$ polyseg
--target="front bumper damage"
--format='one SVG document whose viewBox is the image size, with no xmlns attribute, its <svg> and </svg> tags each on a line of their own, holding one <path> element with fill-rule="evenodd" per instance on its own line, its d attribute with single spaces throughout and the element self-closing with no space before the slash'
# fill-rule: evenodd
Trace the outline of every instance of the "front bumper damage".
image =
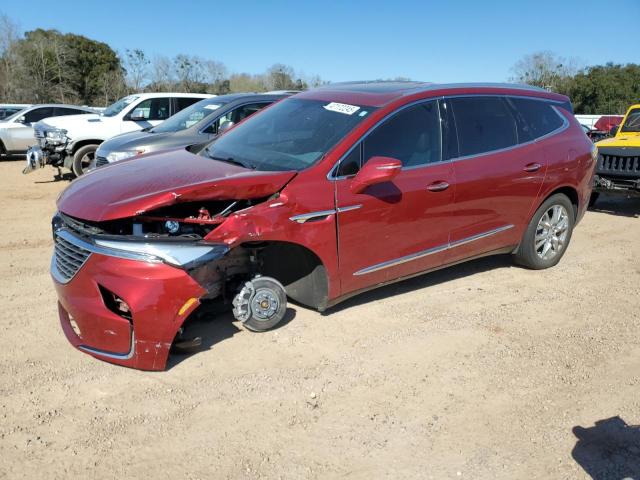
<svg viewBox="0 0 640 480">
<path fill-rule="evenodd" d="M 62 263 L 55 252 L 51 265 L 51 272 L 58 297 L 58 306 L 61 325 L 66 337 L 74 347 L 101 360 L 141 370 L 161 370 L 165 369 L 172 342 L 185 321 L 196 308 L 207 291 L 192 278 L 186 270 L 160 262 L 149 262 L 136 259 L 113 256 L 109 251 L 96 248 L 83 258 L 79 256 L 70 263 Z M 69 241 L 74 237 L 64 236 Z M 67 242 L 63 248 L 70 248 Z"/>
</svg>

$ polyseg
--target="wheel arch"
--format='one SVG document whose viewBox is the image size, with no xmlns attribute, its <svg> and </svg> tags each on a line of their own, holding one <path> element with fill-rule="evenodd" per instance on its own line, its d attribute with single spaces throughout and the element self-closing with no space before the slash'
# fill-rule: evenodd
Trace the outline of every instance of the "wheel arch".
<svg viewBox="0 0 640 480">
<path fill-rule="evenodd" d="M 580 205 L 579 197 L 577 189 L 574 187 L 569 185 L 565 185 L 556 188 L 543 197 L 536 207 L 533 212 L 537 211 L 544 202 L 552 196 L 556 194 L 563 194 L 568 197 L 572 204 L 573 205 L 574 221 L 577 219 Z"/>
<path fill-rule="evenodd" d="M 319 256 L 309 248 L 300 244 L 286 241 L 273 240 L 256 243 L 249 242 L 241 245 L 246 248 L 258 248 L 258 256 L 259 273 L 272 277 L 281 282 L 285 288 L 288 296 L 301 304 L 323 311 L 328 304 L 329 290 L 329 279 L 326 268 Z"/>
<path fill-rule="evenodd" d="M 74 154 L 81 148 L 88 145 L 94 145 L 98 146 L 105 140 L 93 139 L 87 139 L 85 140 L 81 140 L 73 144 L 72 149 L 72 155 L 76 155 Z"/>
</svg>

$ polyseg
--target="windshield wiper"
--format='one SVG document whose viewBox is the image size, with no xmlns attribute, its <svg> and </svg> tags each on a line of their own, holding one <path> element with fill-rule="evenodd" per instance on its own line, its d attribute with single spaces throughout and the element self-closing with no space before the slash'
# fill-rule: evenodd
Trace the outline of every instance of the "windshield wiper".
<svg viewBox="0 0 640 480">
<path fill-rule="evenodd" d="M 229 163 L 240 166 L 244 168 L 255 170 L 257 167 L 254 165 L 245 163 L 237 160 L 231 157 L 218 157 L 209 155 L 209 159 L 210 158 L 217 161 L 221 161 L 227 163 Z M 205 150 L 208 155 L 209 151 L 208 146 Z"/>
</svg>

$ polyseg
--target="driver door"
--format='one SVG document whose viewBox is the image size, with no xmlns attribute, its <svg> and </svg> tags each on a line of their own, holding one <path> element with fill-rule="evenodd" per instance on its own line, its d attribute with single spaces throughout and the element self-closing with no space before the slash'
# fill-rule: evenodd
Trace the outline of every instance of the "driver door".
<svg viewBox="0 0 640 480">
<path fill-rule="evenodd" d="M 167 97 L 161 98 L 152 98 L 146 99 L 137 104 L 124 118 L 124 120 L 121 124 L 121 133 L 135 131 L 156 126 L 160 124 L 170 116 L 170 108 L 171 98 Z"/>
<path fill-rule="evenodd" d="M 351 292 L 430 269 L 446 263 L 449 239 L 451 215 L 453 210 L 455 184 L 452 165 L 443 146 L 439 105 L 437 100 L 431 100 L 403 109 L 378 126 L 343 158 L 336 172 L 335 184 L 338 237 L 338 252 L 342 294 Z M 352 186 L 356 175 L 369 159 L 376 156 L 391 157 L 401 161 L 402 169 L 392 181 L 372 185 L 360 193 L 353 193 Z"/>
</svg>

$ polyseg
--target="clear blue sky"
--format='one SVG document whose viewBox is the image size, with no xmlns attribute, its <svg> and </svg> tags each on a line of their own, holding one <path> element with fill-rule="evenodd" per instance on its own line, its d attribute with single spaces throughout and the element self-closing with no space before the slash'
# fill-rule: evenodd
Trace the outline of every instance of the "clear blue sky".
<svg viewBox="0 0 640 480">
<path fill-rule="evenodd" d="M 585 64 L 640 62 L 640 51 L 637 34 L 640 17 L 640 0 L 511 0 L 409 1 L 405 0 L 369 1 L 306 1 L 184 0 L 180 1 L 158 0 L 0 0 L 0 11 L 14 20 L 23 31 L 40 27 L 81 34 L 107 43 L 117 50 L 141 48 L 150 56 L 188 53 L 224 62 L 230 71 L 260 73 L 273 63 L 285 63 L 306 74 L 318 74 L 325 80 L 338 81 L 403 76 L 418 80 L 442 82 L 469 81 L 504 81 L 509 77 L 511 66 L 525 54 L 547 49 L 566 57 L 577 57 Z"/>
</svg>

